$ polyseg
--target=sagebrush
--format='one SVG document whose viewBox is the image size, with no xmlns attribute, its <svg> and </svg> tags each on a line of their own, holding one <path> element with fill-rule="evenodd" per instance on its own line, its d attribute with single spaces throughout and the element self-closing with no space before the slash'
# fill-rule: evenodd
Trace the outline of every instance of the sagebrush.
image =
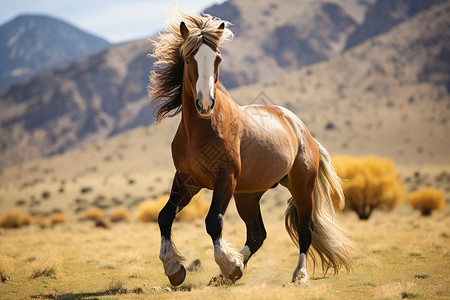
<svg viewBox="0 0 450 300">
<path fill-rule="evenodd" d="M 62 263 L 61 259 L 55 258 L 51 259 L 39 259 L 32 262 L 30 266 L 31 270 L 30 278 L 36 278 L 43 277 L 56 278 L 56 276 L 60 268 Z"/>
<path fill-rule="evenodd" d="M 400 180 L 400 173 L 396 170 L 394 162 L 385 158 L 374 156 L 359 157 L 343 156 L 333 157 L 333 163 L 336 169 L 337 173 L 343 180 L 343 187 L 345 198 L 345 208 L 355 211 L 358 215 L 360 219 L 368 219 L 371 215 L 374 209 L 391 210 L 397 206 L 404 198 L 405 192 Z"/>
<path fill-rule="evenodd" d="M 10 210 L 1 215 L 0 218 L 0 227 L 7 228 L 18 228 L 23 226 L 27 226 L 32 225 L 34 221 L 32 216 L 29 214 L 25 212 L 18 210 Z"/>
<path fill-rule="evenodd" d="M 11 257 L 0 253 L 0 276 L 8 277 L 13 268 L 14 263 L 14 259 Z"/>
<path fill-rule="evenodd" d="M 200 191 L 197 195 L 195 195 L 187 206 L 180 212 L 176 216 L 176 220 L 188 221 L 192 221 L 198 218 L 205 217 L 209 209 L 209 203 L 205 201 L 204 191 Z M 169 194 L 164 194 L 155 199 L 150 199 L 145 201 L 140 204 L 136 217 L 140 220 L 146 222 L 156 222 L 160 211 L 164 206 L 167 202 L 169 198 Z"/>
<path fill-rule="evenodd" d="M 80 214 L 80 219 L 83 220 L 93 220 L 95 221 L 100 220 L 104 218 L 104 214 L 103 210 L 97 207 L 92 207 L 84 211 Z"/>
<path fill-rule="evenodd" d="M 445 199 L 444 192 L 430 187 L 425 187 L 417 191 L 410 193 L 407 199 L 413 209 L 420 210 L 422 215 L 427 216 L 431 215 L 432 211 L 437 210 L 445 210 Z"/>
<path fill-rule="evenodd" d="M 115 223 L 118 222 L 128 222 L 130 219 L 130 214 L 127 208 L 123 207 L 118 207 L 114 209 L 111 212 L 109 217 L 111 222 Z"/>
<path fill-rule="evenodd" d="M 63 213 L 59 212 L 55 212 L 51 214 L 49 218 L 50 218 L 50 221 L 51 225 L 62 224 L 63 224 L 67 223 L 68 219 L 66 215 Z"/>
</svg>

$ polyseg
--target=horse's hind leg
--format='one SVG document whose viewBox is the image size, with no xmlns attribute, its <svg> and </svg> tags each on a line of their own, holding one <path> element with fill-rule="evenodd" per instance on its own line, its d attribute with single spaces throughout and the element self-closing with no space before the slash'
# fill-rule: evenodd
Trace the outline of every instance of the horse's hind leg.
<svg viewBox="0 0 450 300">
<path fill-rule="evenodd" d="M 298 228 L 297 228 L 299 240 L 298 239 L 300 251 L 298 263 L 293 273 L 292 281 L 294 282 L 298 281 L 304 284 L 308 284 L 308 276 L 306 266 L 306 255 L 310 247 L 312 239 L 312 232 L 313 228 L 311 228 L 312 221 L 313 201 L 313 195 L 317 173 L 317 167 L 312 165 L 308 165 L 302 158 L 298 157 L 294 165 L 289 174 L 289 182 L 288 187 L 292 195 L 297 217 L 298 217 Z"/>
<path fill-rule="evenodd" d="M 163 263 L 166 276 L 168 276 L 170 283 L 175 286 L 179 285 L 185 280 L 186 271 L 182 263 L 183 258 L 179 254 L 176 249 L 171 240 L 171 230 L 174 218 L 177 213 L 190 202 L 192 197 L 200 190 L 189 185 L 186 179 L 178 173 L 176 173 L 173 183 L 170 198 L 159 214 L 158 221 L 161 233 L 161 239 L 160 258 Z"/>
<path fill-rule="evenodd" d="M 261 214 L 260 207 L 259 203 L 262 196 L 265 192 L 259 192 L 257 193 L 243 193 L 235 194 L 234 196 L 237 209 L 240 216 L 245 223 L 247 228 L 247 239 L 245 245 L 240 252 L 244 258 L 244 264 L 246 264 L 251 256 L 260 248 L 267 235 L 264 226 Z"/>
</svg>

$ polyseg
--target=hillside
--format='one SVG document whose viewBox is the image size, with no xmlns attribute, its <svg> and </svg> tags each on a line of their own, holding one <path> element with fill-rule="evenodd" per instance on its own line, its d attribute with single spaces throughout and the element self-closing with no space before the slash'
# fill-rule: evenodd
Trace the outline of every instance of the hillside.
<svg viewBox="0 0 450 300">
<path fill-rule="evenodd" d="M 333 153 L 366 154 L 374 153 L 391 158 L 404 165 L 450 164 L 448 150 L 450 146 L 449 118 L 450 114 L 449 75 L 450 20 L 448 16 L 450 9 L 450 1 L 430 9 L 395 27 L 388 32 L 329 60 L 276 79 L 233 91 L 233 96 L 241 103 L 251 102 L 261 90 L 270 98 L 270 102 L 289 107 L 302 118 L 311 130 Z"/>
<path fill-rule="evenodd" d="M 101 140 L 128 129 L 153 123 L 152 107 L 147 96 L 148 75 L 154 61 L 146 56 L 153 50 L 150 41 L 142 40 L 117 46 L 98 52 L 87 58 L 35 77 L 31 80 L 14 85 L 0 97 L 0 128 L 2 135 L 0 150 L 0 168 L 59 153 Z M 228 88 L 244 85 L 258 81 L 281 76 L 285 73 L 338 55 L 345 49 L 348 37 L 363 24 L 368 11 L 376 1 L 337 0 L 323 1 L 286 1 L 281 4 L 270 0 L 258 1 L 256 6 L 251 0 L 239 1 L 228 1 L 210 8 L 206 12 L 231 20 L 234 24 L 231 28 L 236 34 L 235 40 L 223 47 L 224 62 L 221 69 L 221 79 Z"/>
<path fill-rule="evenodd" d="M 436 4 L 443 3 L 447 0 L 398 0 L 394 1 L 388 0 L 378 0 L 367 10 L 363 22 L 348 38 L 346 48 L 347 49 L 359 44 L 377 35 L 388 31 L 394 26 L 404 21 L 422 11 L 427 9 Z"/>
<path fill-rule="evenodd" d="M 447 89 L 449 82 L 447 61 L 450 20 L 446 17 L 450 11 L 450 1 L 421 13 L 384 34 L 331 59 L 285 75 L 279 78 L 230 91 L 232 96 L 239 104 L 257 103 L 276 104 L 288 107 L 304 120 L 310 130 L 333 155 L 342 154 L 360 155 L 373 154 L 385 156 L 394 160 L 401 170 L 408 189 L 414 189 L 422 185 L 431 185 L 445 191 L 450 195 L 450 182 L 448 177 L 450 140 L 448 125 L 450 113 L 450 97 Z M 179 121 L 177 117 L 156 125 L 141 127 L 118 135 L 105 141 L 50 158 L 5 169 L 0 176 L 0 205 L 6 209 L 20 203 L 33 212 L 50 211 L 55 208 L 76 211 L 91 204 L 106 203 L 110 206 L 118 200 L 131 207 L 143 199 L 169 189 L 174 170 L 171 159 L 170 144 Z M 41 195 L 45 190 L 51 193 L 51 201 L 42 199 Z M 82 187 L 92 187 L 92 192 L 85 194 L 81 193 Z M 430 68 L 437 63 L 441 68 Z"/>
<path fill-rule="evenodd" d="M 151 51 L 151 43 L 146 40 L 139 40 L 100 51 L 86 59 L 75 62 L 48 73 L 42 74 L 29 81 L 16 84 L 0 97 L 0 117 L 2 130 L 0 167 L 36 158 L 55 154 L 96 141 L 102 140 L 115 133 L 141 125 L 151 123 L 152 119 L 152 111 L 145 90 L 148 80 L 148 71 L 154 61 L 146 56 Z"/>
<path fill-rule="evenodd" d="M 12 84 L 31 77 L 41 72 L 46 71 L 81 57 L 86 56 L 98 50 L 106 47 L 110 45 L 108 42 L 98 37 L 83 31 L 65 22 L 51 17 L 36 15 L 23 15 L 17 17 L 0 27 L 0 92 L 5 90 Z"/>
<path fill-rule="evenodd" d="M 282 74 L 328 58 L 339 53 L 344 49 L 349 35 L 354 32 L 364 17 L 366 11 L 374 1 L 333 0 L 329 1 L 317 1 L 313 0 L 301 1 L 285 1 L 281 3 L 269 0 L 255 2 L 250 0 L 238 1 L 231 0 L 206 10 L 204 12 L 229 20 L 234 24 L 231 28 L 236 34 L 236 38 L 228 45 L 223 47 L 222 54 L 225 62 L 221 70 L 221 79 L 227 88 L 231 88 L 278 76 Z"/>
</svg>

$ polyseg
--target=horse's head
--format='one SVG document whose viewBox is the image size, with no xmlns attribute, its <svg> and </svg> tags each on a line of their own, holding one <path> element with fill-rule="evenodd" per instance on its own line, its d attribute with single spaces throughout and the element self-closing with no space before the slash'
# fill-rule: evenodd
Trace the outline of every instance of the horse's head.
<svg viewBox="0 0 450 300">
<path fill-rule="evenodd" d="M 216 102 L 216 86 L 218 81 L 219 71 L 219 64 L 222 58 L 219 49 L 206 41 L 202 41 L 198 48 L 188 55 L 184 57 L 184 70 L 189 86 L 186 87 L 188 92 L 193 97 L 198 115 L 203 118 L 210 118 L 213 113 Z M 190 33 L 184 22 L 181 22 L 180 27 L 181 36 L 186 40 L 189 38 Z M 217 29 L 220 34 L 222 34 L 225 26 L 223 22 Z"/>
</svg>

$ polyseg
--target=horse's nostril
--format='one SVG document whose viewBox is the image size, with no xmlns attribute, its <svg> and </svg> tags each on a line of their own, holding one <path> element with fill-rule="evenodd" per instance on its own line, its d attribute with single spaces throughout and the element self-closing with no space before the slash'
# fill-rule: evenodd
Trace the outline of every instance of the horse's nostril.
<svg viewBox="0 0 450 300">
<path fill-rule="evenodd" d="M 215 101 L 214 97 L 210 97 L 211 103 L 207 109 L 204 109 L 203 104 L 201 100 L 201 98 L 199 98 L 194 101 L 196 109 L 200 117 L 207 118 L 212 114 L 215 105 Z"/>
<path fill-rule="evenodd" d="M 195 103 L 197 110 L 202 110 L 202 106 L 200 102 L 200 99 L 196 99 L 195 102 Z"/>
</svg>

